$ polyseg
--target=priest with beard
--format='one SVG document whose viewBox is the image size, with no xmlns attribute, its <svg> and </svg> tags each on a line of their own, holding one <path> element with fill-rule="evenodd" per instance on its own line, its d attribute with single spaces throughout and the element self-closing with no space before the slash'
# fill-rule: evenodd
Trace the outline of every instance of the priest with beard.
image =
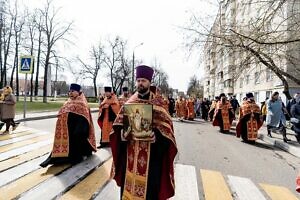
<svg viewBox="0 0 300 200">
<path fill-rule="evenodd" d="M 258 132 L 259 128 L 262 126 L 263 122 L 261 119 L 260 108 L 255 102 L 253 93 L 247 93 L 246 96 L 246 101 L 244 101 L 240 108 L 239 117 L 239 121 L 237 125 L 236 132 L 236 136 L 238 137 L 242 137 L 243 141 L 253 143 L 257 140 Z"/>
<path fill-rule="evenodd" d="M 113 131 L 110 136 L 111 147 L 113 159 L 112 175 L 118 186 L 121 186 L 121 199 L 133 199 L 156 200 L 165 200 L 173 196 L 175 192 L 174 177 L 174 160 L 177 153 L 177 148 L 174 133 L 173 125 L 171 117 L 163 107 L 161 96 L 150 90 L 151 81 L 154 72 L 152 68 L 144 65 L 136 67 L 136 82 L 137 92 L 131 96 L 129 100 L 124 104 L 150 104 L 153 106 L 152 113 L 152 132 L 147 137 L 139 138 L 132 132 L 128 133 L 124 132 L 124 106 L 118 115 L 113 125 Z"/>
<path fill-rule="evenodd" d="M 56 125 L 53 148 L 50 155 L 40 166 L 45 167 L 50 164 L 61 164 L 66 163 L 75 164 L 80 162 L 87 156 L 91 156 L 93 151 L 96 152 L 96 145 L 94 129 L 93 122 L 91 115 L 90 109 L 88 105 L 87 101 L 84 95 L 81 91 L 81 86 L 74 83 L 70 85 L 69 94 L 69 99 L 67 100 L 59 111 L 57 120 Z"/>
</svg>

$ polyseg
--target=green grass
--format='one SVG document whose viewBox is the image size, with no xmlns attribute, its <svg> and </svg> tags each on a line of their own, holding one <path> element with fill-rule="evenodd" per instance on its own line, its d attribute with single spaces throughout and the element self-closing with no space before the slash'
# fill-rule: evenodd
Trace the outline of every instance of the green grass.
<svg viewBox="0 0 300 200">
<path fill-rule="evenodd" d="M 27 100 L 26 105 L 26 112 L 34 112 L 51 111 L 58 111 L 63 104 L 65 102 L 61 101 L 57 102 L 52 101 L 48 101 L 48 103 L 44 103 L 39 101 L 33 102 L 28 102 Z M 16 113 L 21 114 L 19 113 L 23 113 L 23 109 L 24 103 L 23 101 L 18 101 L 16 105 Z M 98 107 L 98 103 L 89 103 L 90 108 L 96 108 Z"/>
</svg>

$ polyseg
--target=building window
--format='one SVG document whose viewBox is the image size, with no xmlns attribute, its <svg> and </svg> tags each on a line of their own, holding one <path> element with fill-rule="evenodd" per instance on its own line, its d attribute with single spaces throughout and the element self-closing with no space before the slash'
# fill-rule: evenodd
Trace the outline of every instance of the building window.
<svg viewBox="0 0 300 200">
<path fill-rule="evenodd" d="M 260 76 L 259 72 L 255 72 L 255 84 L 259 84 L 259 80 Z"/>
<path fill-rule="evenodd" d="M 246 78 L 245 83 L 248 84 L 249 84 L 250 76 L 251 75 L 246 75 L 245 80 Z"/>
<path fill-rule="evenodd" d="M 219 79 L 223 79 L 223 71 L 222 71 L 218 73 L 218 77 Z"/>
<path fill-rule="evenodd" d="M 267 69 L 266 72 L 266 81 L 271 81 L 273 79 L 273 75 L 271 70 L 269 69 Z"/>
<path fill-rule="evenodd" d="M 224 81 L 224 87 L 226 88 L 230 87 L 233 87 L 232 82 L 232 80 L 230 79 L 228 79 Z"/>
<path fill-rule="evenodd" d="M 240 88 L 244 87 L 243 86 L 243 78 L 240 78 Z"/>
<path fill-rule="evenodd" d="M 207 85 L 210 85 L 210 81 L 207 81 Z"/>
</svg>

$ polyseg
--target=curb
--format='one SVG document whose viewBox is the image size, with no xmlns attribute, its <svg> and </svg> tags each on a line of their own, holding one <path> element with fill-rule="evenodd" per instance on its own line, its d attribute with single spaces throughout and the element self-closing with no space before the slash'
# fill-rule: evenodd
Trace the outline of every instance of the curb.
<svg viewBox="0 0 300 200">
<path fill-rule="evenodd" d="M 290 145 L 286 143 L 285 142 L 270 138 L 269 137 L 264 135 L 265 134 L 260 134 L 259 133 L 258 138 L 274 146 L 275 147 L 279 148 L 299 158 L 300 158 L 300 151 L 299 147 L 295 147 Z"/>
<path fill-rule="evenodd" d="M 57 114 L 52 114 L 48 115 L 44 115 L 42 116 L 32 117 L 24 118 L 16 120 L 15 122 L 21 122 L 30 121 L 41 120 L 45 119 L 56 118 L 57 116 Z M 95 109 L 91 110 L 91 114 L 92 113 L 98 112 L 98 109 Z"/>
<path fill-rule="evenodd" d="M 300 158 L 300 148 L 298 147 L 292 146 L 284 142 L 279 140 L 273 139 L 265 135 L 266 134 L 259 133 L 258 135 L 258 139 L 259 139 L 270 144 L 275 147 L 281 149 L 286 152 L 291 154 L 299 158 Z M 288 131 L 287 134 L 290 135 L 296 135 L 292 132 Z M 235 121 L 231 124 L 235 127 L 237 123 Z"/>
</svg>

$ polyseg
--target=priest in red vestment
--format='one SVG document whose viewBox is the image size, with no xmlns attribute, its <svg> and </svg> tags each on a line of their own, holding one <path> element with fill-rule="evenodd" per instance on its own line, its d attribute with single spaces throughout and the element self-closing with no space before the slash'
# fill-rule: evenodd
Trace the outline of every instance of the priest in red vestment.
<svg viewBox="0 0 300 200">
<path fill-rule="evenodd" d="M 177 148 L 174 133 L 173 125 L 171 117 L 163 107 L 161 96 L 150 90 L 150 86 L 152 78 L 154 72 L 152 68 L 143 65 L 136 68 L 136 81 L 137 91 L 125 104 L 118 115 L 113 125 L 113 131 L 110 136 L 110 142 L 113 158 L 112 175 L 116 182 L 121 188 L 121 199 L 157 200 L 165 200 L 173 196 L 175 191 L 174 178 L 174 160 L 177 153 Z M 129 132 L 125 125 L 128 121 L 127 115 L 125 115 L 124 108 L 133 105 L 151 105 L 151 109 L 152 121 L 151 127 L 151 131 L 144 134 L 136 134 L 131 128 Z M 137 119 L 145 123 L 143 117 L 139 116 Z M 144 116 L 149 113 L 138 112 Z M 139 129 L 145 125 L 138 125 Z"/>
<path fill-rule="evenodd" d="M 236 132 L 236 136 L 238 137 L 242 137 L 243 141 L 248 142 L 252 142 L 252 143 L 256 141 L 258 136 L 258 131 L 261 126 L 262 126 L 263 122 L 261 119 L 260 110 L 260 108 L 255 102 L 253 93 L 247 93 L 246 96 L 247 100 L 243 102 L 243 103 L 240 108 L 239 117 L 239 121 L 237 125 Z"/>
<path fill-rule="evenodd" d="M 74 83 L 70 85 L 69 95 L 69 99 L 67 100 L 59 111 L 57 119 L 54 140 L 53 148 L 49 157 L 39 166 L 45 167 L 50 164 L 57 164 L 68 163 L 75 164 L 81 162 L 84 158 L 84 157 L 92 155 L 92 151 L 96 152 L 96 144 L 94 128 L 90 110 L 86 99 L 84 95 L 81 91 L 81 86 Z"/>
<path fill-rule="evenodd" d="M 233 120 L 235 117 L 234 112 L 233 114 L 233 109 L 230 103 L 227 99 L 224 93 L 223 93 L 221 94 L 220 95 L 220 101 L 217 102 L 215 111 L 214 116 L 213 122 L 213 126 L 219 126 L 220 128 L 220 132 L 223 133 L 228 133 L 230 130 L 231 125 Z"/>
</svg>

